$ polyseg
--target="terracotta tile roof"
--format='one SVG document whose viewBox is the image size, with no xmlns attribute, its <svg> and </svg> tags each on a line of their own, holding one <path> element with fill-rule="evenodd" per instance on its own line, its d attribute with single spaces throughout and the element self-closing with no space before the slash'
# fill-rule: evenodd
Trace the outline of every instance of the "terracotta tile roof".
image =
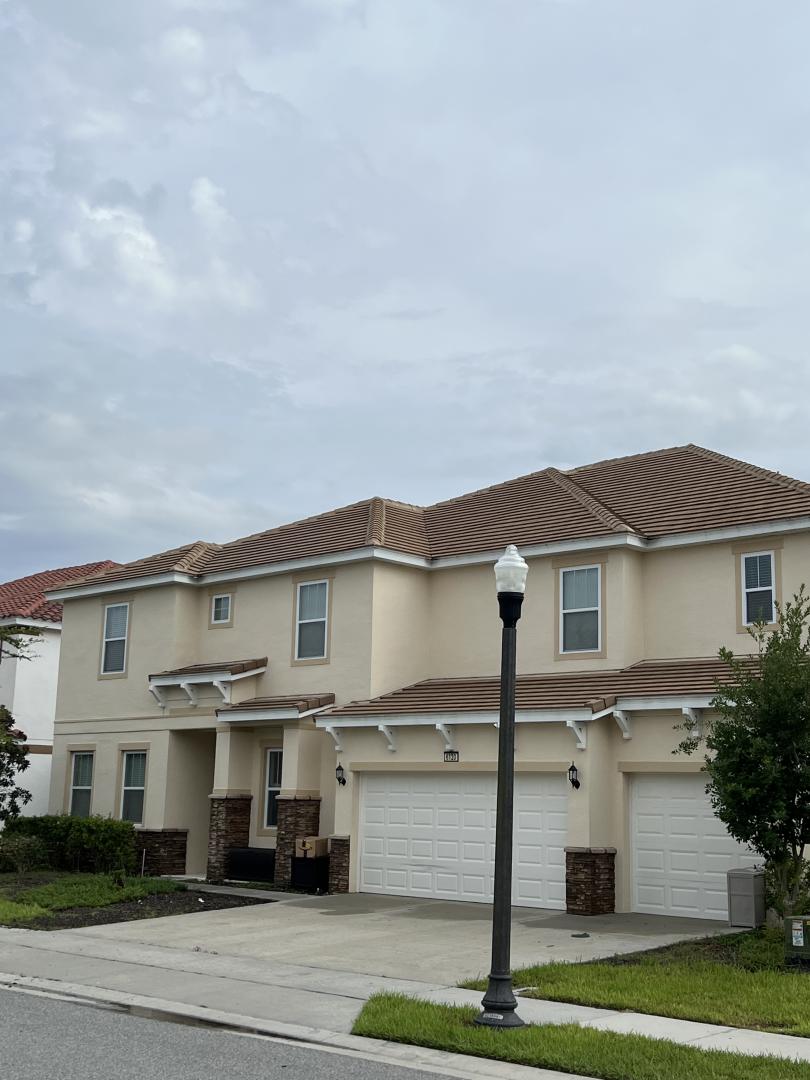
<svg viewBox="0 0 810 1080">
<path fill-rule="evenodd" d="M 329 555 L 375 546 L 426 558 L 498 551 L 508 543 L 527 545 L 635 534 L 642 539 L 725 526 L 746 525 L 810 516 L 810 485 L 691 444 L 600 462 L 565 471 L 549 468 L 423 508 L 376 497 L 220 545 L 200 541 L 104 571 L 96 580 L 105 582 L 122 581 L 174 571 L 193 575 L 224 573 L 307 557 Z"/>
<path fill-rule="evenodd" d="M 267 657 L 253 659 L 217 661 L 189 665 L 175 669 L 166 670 L 151 674 L 149 678 L 165 676 L 176 676 L 191 675 L 200 673 L 217 672 L 226 673 L 234 675 L 265 667 L 267 663 Z"/>
<path fill-rule="evenodd" d="M 693 659 L 640 662 L 625 669 L 557 674 L 520 675 L 517 680 L 516 705 L 517 709 L 552 709 L 589 708 L 595 713 L 614 704 L 617 697 L 680 696 L 687 694 L 713 694 L 718 681 L 726 681 L 728 669 L 718 658 Z M 499 677 L 479 678 L 449 678 L 425 680 L 374 699 L 349 703 L 331 711 L 337 722 L 341 716 L 367 716 L 387 714 L 480 711 L 497 711 L 499 707 Z"/>
<path fill-rule="evenodd" d="M 93 563 L 45 571 L 8 582 L 0 585 L 0 618 L 5 619 L 9 618 L 30 619 L 58 623 L 62 617 L 62 603 L 46 599 L 44 594 L 47 590 L 57 588 L 98 571 L 115 567 L 117 564 L 107 561 Z"/>
<path fill-rule="evenodd" d="M 261 709 L 265 710 L 287 708 L 296 708 L 300 713 L 334 704 L 335 697 L 334 693 L 312 693 L 301 695 L 289 695 L 258 697 L 247 699 L 237 704 L 226 706 L 219 709 L 218 713 L 228 713 L 250 711 Z"/>
</svg>

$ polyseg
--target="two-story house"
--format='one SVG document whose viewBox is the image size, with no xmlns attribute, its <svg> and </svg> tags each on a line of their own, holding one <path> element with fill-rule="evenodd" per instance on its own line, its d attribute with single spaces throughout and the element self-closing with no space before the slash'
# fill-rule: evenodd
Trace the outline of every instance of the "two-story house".
<svg viewBox="0 0 810 1080">
<path fill-rule="evenodd" d="M 45 590 L 58 587 L 93 573 L 112 568 L 115 564 L 111 560 L 40 572 L 0 584 L 0 626 L 10 630 L 35 631 L 37 636 L 31 639 L 25 657 L 0 642 L 0 704 L 8 709 L 25 735 L 30 766 L 20 778 L 21 786 L 32 794 L 32 800 L 22 809 L 25 815 L 46 813 L 48 806 L 60 645 L 62 604 L 45 598 Z"/>
<path fill-rule="evenodd" d="M 151 867 L 221 878 L 232 847 L 276 848 L 276 881 L 287 883 L 295 838 L 315 834 L 331 836 L 331 888 L 485 902 L 492 896 L 500 634 L 492 563 L 513 542 L 530 565 L 518 643 L 514 904 L 595 913 L 616 910 L 724 918 L 725 870 L 751 860 L 713 815 L 698 761 L 674 755 L 682 720 L 700 723 L 722 669 L 716 657 L 719 646 L 750 653 L 749 624 L 775 619 L 775 605 L 810 577 L 810 485 L 689 445 L 561 471 L 551 468 L 432 506 L 418 507 L 376 498 L 223 545 L 197 543 L 116 568 L 51 593 L 64 607 L 51 809 L 119 815 L 136 822 Z"/>
</svg>

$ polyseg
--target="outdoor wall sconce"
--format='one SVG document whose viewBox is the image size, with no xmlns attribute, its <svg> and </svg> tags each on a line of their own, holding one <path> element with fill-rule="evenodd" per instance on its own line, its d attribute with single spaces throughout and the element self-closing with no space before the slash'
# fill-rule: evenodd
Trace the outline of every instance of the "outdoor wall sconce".
<svg viewBox="0 0 810 1080">
<path fill-rule="evenodd" d="M 578 770 L 573 761 L 568 770 L 568 778 L 571 785 L 575 790 L 579 789 L 581 785 L 578 775 Z"/>
<path fill-rule="evenodd" d="M 341 763 L 336 766 L 335 774 L 338 785 L 345 786 L 347 782 L 345 775 L 345 771 Z"/>
</svg>

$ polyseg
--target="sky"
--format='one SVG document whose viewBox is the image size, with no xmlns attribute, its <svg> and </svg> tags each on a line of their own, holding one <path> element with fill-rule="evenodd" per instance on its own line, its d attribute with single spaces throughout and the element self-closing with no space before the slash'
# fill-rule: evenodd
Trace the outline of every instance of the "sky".
<svg viewBox="0 0 810 1080">
<path fill-rule="evenodd" d="M 223 541 L 376 494 L 422 505 L 551 465 L 562 467 L 692 441 L 809 480 L 810 300 L 810 4 L 797 0 L 454 0 L 0 0 L 0 581 L 47 568 L 107 558 L 125 561 L 197 539 Z"/>
</svg>

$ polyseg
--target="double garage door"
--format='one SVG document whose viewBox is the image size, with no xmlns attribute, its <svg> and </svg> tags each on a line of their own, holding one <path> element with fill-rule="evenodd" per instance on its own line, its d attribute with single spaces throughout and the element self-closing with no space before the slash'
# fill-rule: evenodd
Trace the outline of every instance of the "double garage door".
<svg viewBox="0 0 810 1080">
<path fill-rule="evenodd" d="M 494 773 L 376 774 L 364 777 L 361 798 L 360 891 L 477 902 L 491 902 L 493 890 L 496 783 Z M 648 774 L 631 779 L 630 819 L 631 905 L 636 912 L 722 920 L 727 917 L 726 870 L 757 862 L 750 852 L 731 838 L 714 814 L 705 792 L 705 778 L 695 774 Z M 513 890 L 515 906 L 565 909 L 565 865 L 567 785 L 563 776 L 527 773 L 516 777 Z"/>
<path fill-rule="evenodd" d="M 478 902 L 492 901 L 496 806 L 496 779 L 494 774 L 382 774 L 365 776 L 362 790 L 360 891 Z M 513 903 L 517 906 L 565 908 L 566 785 L 564 778 L 556 775 L 528 774 L 516 777 L 514 814 Z"/>
<path fill-rule="evenodd" d="M 633 778 L 631 802 L 632 884 L 633 909 L 640 912 L 724 920 L 727 916 L 727 891 L 726 872 L 730 869 L 758 864 L 757 857 L 730 837 L 722 823 L 714 814 L 705 790 L 706 780 L 701 775 L 652 774 Z"/>
</svg>

